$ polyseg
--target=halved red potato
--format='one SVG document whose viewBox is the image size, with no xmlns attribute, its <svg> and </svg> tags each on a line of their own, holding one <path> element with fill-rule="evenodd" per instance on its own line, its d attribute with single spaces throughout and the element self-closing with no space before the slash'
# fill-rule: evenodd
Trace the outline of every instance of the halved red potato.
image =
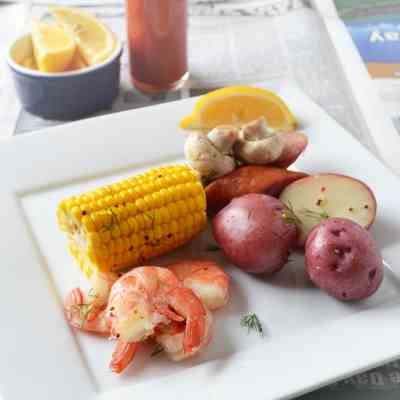
<svg viewBox="0 0 400 400">
<path fill-rule="evenodd" d="M 303 178 L 292 183 L 283 190 L 279 198 L 284 203 L 294 212 L 300 221 L 299 226 L 300 233 L 298 245 L 303 246 L 310 231 L 320 222 L 330 217 L 345 218 L 352 220 L 365 228 L 369 228 L 375 220 L 377 205 L 375 197 L 371 189 L 364 183 L 352 177 L 336 174 L 322 174 Z"/>
</svg>

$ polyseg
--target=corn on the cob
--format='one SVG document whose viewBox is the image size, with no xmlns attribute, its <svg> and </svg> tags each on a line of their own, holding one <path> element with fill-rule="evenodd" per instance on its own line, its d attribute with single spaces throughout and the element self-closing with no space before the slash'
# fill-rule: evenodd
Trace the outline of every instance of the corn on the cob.
<svg viewBox="0 0 400 400">
<path fill-rule="evenodd" d="M 66 232 L 70 240 L 69 249 L 87 277 L 95 270 L 106 271 L 114 271 L 143 264 L 146 260 L 169 252 L 187 242 L 206 226 L 206 197 L 197 173 L 186 165 L 176 165 L 152 169 L 147 172 L 78 196 L 71 197 L 61 202 L 57 211 L 58 224 L 61 229 Z"/>
</svg>

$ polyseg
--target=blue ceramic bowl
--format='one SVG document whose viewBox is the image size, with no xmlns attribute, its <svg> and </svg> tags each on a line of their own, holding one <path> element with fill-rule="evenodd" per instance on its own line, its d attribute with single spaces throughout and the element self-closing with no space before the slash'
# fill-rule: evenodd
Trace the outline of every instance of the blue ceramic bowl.
<svg viewBox="0 0 400 400">
<path fill-rule="evenodd" d="M 8 64 L 12 72 L 15 86 L 20 100 L 24 108 L 31 113 L 48 119 L 67 120 L 79 118 L 110 107 L 118 94 L 120 79 L 120 59 L 123 51 L 120 43 L 108 60 L 101 64 L 80 70 L 62 73 L 45 73 L 29 69 L 19 65 L 22 60 L 33 54 L 31 38 L 29 34 L 16 40 L 10 49 L 7 59 Z"/>
</svg>

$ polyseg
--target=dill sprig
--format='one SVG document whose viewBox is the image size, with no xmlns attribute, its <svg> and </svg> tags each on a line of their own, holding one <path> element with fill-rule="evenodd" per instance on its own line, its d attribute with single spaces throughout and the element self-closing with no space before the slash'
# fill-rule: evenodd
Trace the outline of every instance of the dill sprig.
<svg viewBox="0 0 400 400">
<path fill-rule="evenodd" d="M 83 304 L 79 304 L 71 305 L 70 308 L 71 311 L 75 311 L 79 312 L 80 322 L 80 327 L 82 328 L 85 323 L 88 319 L 91 312 L 93 311 L 94 306 L 93 302 L 89 304 L 85 303 Z"/>
<path fill-rule="evenodd" d="M 252 331 L 254 331 L 259 334 L 260 338 L 264 336 L 264 333 L 262 325 L 259 319 L 255 313 L 248 313 L 248 314 L 242 317 L 240 321 L 240 325 L 243 327 L 247 328 L 248 332 L 248 334 Z"/>
<path fill-rule="evenodd" d="M 320 222 L 329 218 L 330 218 L 329 214 L 324 210 L 319 211 L 315 211 L 308 209 L 304 209 L 299 212 L 301 213 L 305 216 L 309 218 L 315 219 Z"/>
<path fill-rule="evenodd" d="M 151 222 L 151 229 L 154 225 L 155 219 L 155 216 L 153 212 L 149 211 L 145 212 L 143 212 L 143 214 L 144 218 Z"/>
<path fill-rule="evenodd" d="M 164 351 L 163 345 L 162 347 L 160 344 L 156 344 L 156 345 L 151 354 L 150 357 L 154 357 L 158 355 Z"/>
<path fill-rule="evenodd" d="M 119 223 L 119 219 L 118 216 L 111 207 L 104 210 L 107 213 L 111 214 L 111 221 L 103 225 L 102 230 L 103 231 L 110 231 Z"/>
<path fill-rule="evenodd" d="M 301 220 L 298 218 L 290 201 L 284 204 L 286 205 L 286 209 L 282 212 L 282 217 L 283 221 L 287 224 L 293 224 L 297 226 L 299 228 L 302 224 Z"/>
<path fill-rule="evenodd" d="M 293 206 L 290 201 L 285 204 L 287 208 L 282 213 L 282 217 L 285 223 L 290 224 L 294 224 L 298 227 L 302 226 L 302 221 L 296 214 L 294 210 Z M 320 222 L 329 218 L 330 218 L 329 214 L 325 210 L 317 211 L 312 210 L 308 209 L 303 209 L 301 210 L 297 210 L 297 213 L 309 218 L 314 219 Z"/>
<path fill-rule="evenodd" d="M 96 289 L 91 288 L 88 293 L 89 302 L 88 303 L 78 304 L 74 304 L 69 307 L 69 310 L 72 312 L 79 313 L 80 322 L 80 327 L 82 328 L 85 323 L 86 322 L 87 322 L 89 317 L 92 312 L 96 309 L 97 305 L 96 301 L 98 297 L 98 293 L 94 290 Z"/>
</svg>

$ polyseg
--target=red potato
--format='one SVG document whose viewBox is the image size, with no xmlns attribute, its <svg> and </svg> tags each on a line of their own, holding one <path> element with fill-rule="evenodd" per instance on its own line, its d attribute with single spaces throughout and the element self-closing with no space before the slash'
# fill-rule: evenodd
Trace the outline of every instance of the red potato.
<svg viewBox="0 0 400 400">
<path fill-rule="evenodd" d="M 262 194 L 249 194 L 235 199 L 215 216 L 213 220 L 213 233 L 215 239 L 229 260 L 234 264 L 246 272 L 253 273 L 266 273 L 270 274 L 279 270 L 286 264 L 291 249 L 297 238 L 297 230 L 295 224 L 284 219 L 284 213 L 287 209 L 282 202 L 270 196 Z"/>
<path fill-rule="evenodd" d="M 310 278 L 315 285 L 325 290 L 335 298 L 346 301 L 363 299 L 372 295 L 379 287 L 383 279 L 384 269 L 382 257 L 377 246 L 370 233 L 360 225 L 350 220 L 342 218 L 332 218 L 318 224 L 311 232 L 307 240 L 305 250 L 306 269 Z"/>
<path fill-rule="evenodd" d="M 279 134 L 283 141 L 284 145 L 282 153 L 278 159 L 271 164 L 277 167 L 286 168 L 293 164 L 304 151 L 308 144 L 308 139 L 306 135 L 302 133 L 298 132 L 284 132 Z"/>
<path fill-rule="evenodd" d="M 373 223 L 376 216 L 377 204 L 373 192 L 364 182 L 348 176 L 327 173 L 311 176 L 298 180 L 286 186 L 279 197 L 282 202 L 290 206 L 301 222 L 299 240 L 299 246 L 304 246 L 306 240 L 309 233 L 317 224 L 323 220 L 331 217 L 340 218 L 346 218 L 354 221 L 368 229 Z"/>
</svg>

